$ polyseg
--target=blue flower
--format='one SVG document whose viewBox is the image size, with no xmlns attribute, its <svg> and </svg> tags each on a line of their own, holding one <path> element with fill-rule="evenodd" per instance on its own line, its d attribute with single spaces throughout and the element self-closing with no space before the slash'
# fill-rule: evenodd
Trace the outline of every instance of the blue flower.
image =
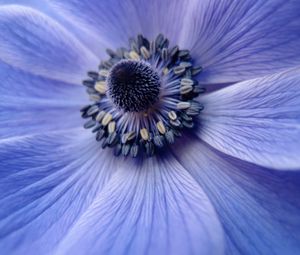
<svg viewBox="0 0 300 255">
<path fill-rule="evenodd" d="M 3 255 L 18 254 L 202 254 L 300 254 L 300 246 L 300 147 L 300 2 L 296 0 L 246 0 L 242 1 L 226 0 L 150 0 L 65 0 L 4 1 L 0 5 L 0 223 L 0 250 Z M 104 141 L 109 137 L 114 142 L 101 144 L 106 147 L 119 146 L 122 154 L 129 154 L 134 157 L 114 156 L 111 148 L 103 149 L 93 133 L 82 126 L 93 126 L 103 131 Z M 153 107 L 160 103 L 155 115 L 145 114 L 151 124 L 143 126 L 133 116 Z M 104 122 L 96 121 L 101 106 L 108 114 Z M 97 69 L 100 63 L 100 72 L 90 72 L 86 82 L 88 94 L 81 82 L 87 79 L 86 73 Z M 145 128 L 141 133 L 128 134 L 128 127 L 138 130 Z M 182 135 L 172 144 L 159 149 L 160 144 L 172 143 L 182 130 Z M 170 51 L 175 44 L 179 46 L 174 58 Z M 101 62 L 107 59 L 106 48 L 111 48 L 109 62 Z M 111 138 L 116 129 L 121 140 Z M 169 96 L 163 102 L 161 94 L 167 91 Z M 128 82 L 135 85 L 136 92 L 129 89 Z M 169 40 L 162 43 L 159 33 Z M 125 84 L 120 91 L 118 78 Z M 149 46 L 156 37 L 159 43 Z M 92 103 L 87 100 L 89 93 Z"/>
</svg>

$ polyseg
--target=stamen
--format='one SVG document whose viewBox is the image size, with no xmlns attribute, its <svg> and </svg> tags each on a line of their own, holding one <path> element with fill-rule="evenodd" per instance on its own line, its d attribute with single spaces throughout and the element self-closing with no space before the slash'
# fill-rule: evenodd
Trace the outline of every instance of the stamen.
<svg viewBox="0 0 300 255">
<path fill-rule="evenodd" d="M 149 141 L 149 133 L 147 129 L 145 128 L 144 128 L 140 130 L 140 134 L 143 140 L 147 141 L 148 139 Z"/>
<path fill-rule="evenodd" d="M 158 123 L 156 125 L 158 130 L 163 136 L 166 132 L 166 129 L 162 121 L 158 121 L 160 122 L 156 122 Z"/>
<path fill-rule="evenodd" d="M 177 109 L 181 110 L 185 110 L 189 108 L 191 106 L 190 102 L 179 102 L 177 105 Z"/>
<path fill-rule="evenodd" d="M 95 86 L 95 90 L 99 92 L 101 94 L 105 94 L 106 92 L 106 85 L 104 81 L 101 81 L 97 82 Z"/>
<path fill-rule="evenodd" d="M 171 111 L 168 113 L 168 117 L 171 118 L 169 119 L 175 121 L 177 119 L 177 115 L 175 111 Z"/>
<path fill-rule="evenodd" d="M 103 119 L 102 120 L 101 124 L 104 126 L 108 125 L 109 123 L 112 119 L 113 118 L 111 114 L 110 113 L 106 113 Z"/>
<path fill-rule="evenodd" d="M 80 109 L 82 118 L 90 118 L 84 125 L 84 128 L 91 129 L 96 135 L 96 141 L 102 141 L 102 148 L 114 147 L 114 155 L 119 155 L 136 157 L 143 153 L 148 156 L 153 156 L 155 152 L 164 147 L 175 142 L 175 138 L 181 136 L 181 130 L 194 128 L 194 118 L 202 111 L 203 107 L 199 102 L 194 100 L 199 94 L 206 90 L 198 84 L 194 77 L 203 71 L 201 66 L 194 66 L 189 50 L 180 50 L 178 46 L 169 47 L 169 40 L 160 33 L 153 41 L 149 41 L 141 35 L 130 39 L 130 48 L 119 48 L 115 50 L 107 49 L 109 59 L 101 62 L 98 72 L 90 71 L 88 75 L 89 79 L 82 81 L 93 103 Z"/>
<path fill-rule="evenodd" d="M 113 121 L 109 123 L 108 127 L 108 131 L 109 133 L 113 133 L 115 131 L 116 127 L 116 123 L 117 122 Z"/>
</svg>

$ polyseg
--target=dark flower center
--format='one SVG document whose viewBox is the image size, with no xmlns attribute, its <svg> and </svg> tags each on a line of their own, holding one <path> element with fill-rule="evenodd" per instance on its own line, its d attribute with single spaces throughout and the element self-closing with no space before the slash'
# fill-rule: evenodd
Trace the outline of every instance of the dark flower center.
<svg viewBox="0 0 300 255">
<path fill-rule="evenodd" d="M 119 155 L 136 157 L 142 155 L 152 156 L 162 148 L 174 143 L 176 137 L 180 137 L 183 129 L 193 129 L 195 119 L 204 107 L 195 99 L 199 94 L 204 92 L 204 88 L 200 86 L 195 78 L 203 69 L 199 66 L 195 66 L 189 50 L 182 50 L 176 45 L 169 47 L 169 40 L 160 33 L 154 40 L 150 41 L 141 35 L 129 40 L 129 46 L 119 48 L 114 51 L 107 48 L 109 58 L 101 63 L 98 71 L 92 71 L 88 72 L 89 79 L 82 81 L 92 103 L 81 108 L 81 116 L 89 120 L 84 124 L 84 128 L 91 128 L 96 135 L 96 140 L 102 142 L 102 148 L 114 148 L 114 154 Z"/>
<path fill-rule="evenodd" d="M 114 65 L 110 71 L 109 75 L 107 79 L 107 84 L 110 96 L 115 105 L 121 108 L 126 112 L 138 112 L 146 110 L 155 103 L 158 99 L 160 83 L 160 78 L 157 72 L 147 63 L 143 61 L 129 60 L 122 60 Z"/>
</svg>

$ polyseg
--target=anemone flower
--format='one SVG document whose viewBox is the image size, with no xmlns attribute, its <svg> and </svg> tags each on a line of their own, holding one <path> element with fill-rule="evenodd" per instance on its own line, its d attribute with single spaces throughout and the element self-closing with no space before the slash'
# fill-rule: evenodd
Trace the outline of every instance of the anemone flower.
<svg viewBox="0 0 300 255">
<path fill-rule="evenodd" d="M 160 254 L 229 254 L 300 254 L 300 155 L 300 2 L 296 0 L 246 0 L 242 1 L 226 0 L 109 0 L 50 0 L 4 1 L 0 4 L 0 124 L 0 253 L 4 255 L 19 254 L 43 255 Z"/>
</svg>

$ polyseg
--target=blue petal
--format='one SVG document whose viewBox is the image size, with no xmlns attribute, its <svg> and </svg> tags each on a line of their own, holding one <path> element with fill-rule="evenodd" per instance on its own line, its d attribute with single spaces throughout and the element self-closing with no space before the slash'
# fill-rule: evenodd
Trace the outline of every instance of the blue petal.
<svg viewBox="0 0 300 255">
<path fill-rule="evenodd" d="M 278 171 L 274 171 L 260 167 L 256 165 L 232 158 L 221 153 L 210 149 L 205 145 L 191 137 L 185 139 L 185 144 L 180 148 L 186 148 L 186 146 L 191 146 L 190 150 L 177 148 L 174 152 L 180 162 L 190 173 L 204 190 L 213 204 L 222 223 L 226 238 L 226 254 L 230 255 L 235 254 L 251 255 L 268 254 L 276 255 L 289 254 L 300 254 L 300 202 L 299 198 L 300 190 L 300 172 Z"/>
<path fill-rule="evenodd" d="M 38 133 L 43 133 L 51 131 L 68 129 L 82 126 L 83 120 L 81 119 L 79 109 L 86 104 L 86 95 L 82 86 L 61 82 L 33 75 L 17 69 L 0 62 L 0 78 L 1 82 L 0 91 L 0 140 L 17 136 L 32 135 Z"/>
<path fill-rule="evenodd" d="M 42 0 L 0 0 L 0 5 L 19 5 L 31 7 L 35 9 L 42 10 L 48 14 L 47 11 L 48 13 L 50 9 L 46 1 L 44 0 L 40 1 Z"/>
<path fill-rule="evenodd" d="M 244 80 L 278 72 L 296 66 L 300 64 L 300 1 L 296 0 L 287 1 L 285 0 L 268 0 L 264 1 L 252 0 L 236 1 L 226 0 L 222 1 L 216 0 L 206 0 L 202 1 L 192 1 L 190 4 L 190 11 L 186 14 L 190 17 L 185 24 L 185 35 L 182 40 L 182 45 L 188 48 L 192 48 L 192 53 L 205 70 L 199 78 L 203 83 L 224 83 Z"/>
<path fill-rule="evenodd" d="M 119 161 L 123 168 L 114 175 L 93 204 L 75 225 L 59 247 L 57 254 L 87 254 L 87 250 L 90 255 L 98 254 L 223 254 L 223 234 L 211 204 L 202 190 L 183 168 L 172 157 L 164 160 L 150 159 L 140 165 Z"/>
<path fill-rule="evenodd" d="M 90 39 L 95 37 L 92 34 L 88 33 L 75 24 L 74 24 L 67 19 L 67 17 L 62 16 L 54 9 L 52 7 L 47 0 L 14 0 L 14 5 L 18 5 L 27 6 L 40 11 L 51 17 L 59 23 L 63 25 L 64 28 L 76 36 L 76 38 L 80 40 L 83 44 L 87 48 L 94 53 L 99 57 L 104 58 L 105 56 L 105 46 L 101 45 L 98 40 L 96 44 L 96 39 Z M 12 0 L 0 0 L 0 5 L 12 5 Z M 95 48 L 97 48 L 100 50 L 95 52 Z"/>
<path fill-rule="evenodd" d="M 0 60 L 20 69 L 50 78 L 71 82 L 79 83 L 82 79 L 88 69 L 93 68 L 98 64 L 98 59 L 64 28 L 52 19 L 37 11 L 28 7 L 23 7 L 15 5 L 0 6 L 0 32 L 1 30 L 0 43 L 1 48 L 0 55 Z"/>
<path fill-rule="evenodd" d="M 300 88 L 300 69 L 297 69 L 278 74 L 239 83 L 213 93 L 206 95 L 199 99 L 205 106 L 205 109 L 200 116 L 201 126 L 197 135 L 212 146 L 225 153 L 244 160 L 276 169 L 300 169 Z"/>
<path fill-rule="evenodd" d="M 1 205 L 0 212 L 0 246 L 1 254 L 31 254 L 35 255 L 46 254 L 52 254 L 57 246 L 77 220 L 91 204 L 115 170 L 114 158 L 109 150 L 102 151 L 91 135 L 82 135 L 81 130 L 77 129 L 66 132 L 55 132 L 45 135 L 38 135 L 25 138 L 21 140 L 5 142 L 0 144 L 0 201 Z"/>
<path fill-rule="evenodd" d="M 170 38 L 172 43 L 176 44 L 179 40 L 179 36 L 183 28 L 183 22 L 185 18 L 185 10 L 187 10 L 188 6 L 186 1 L 174 1 L 168 0 L 164 1 L 156 0 L 149 1 L 143 0 L 115 0 L 109 1 L 87 0 L 71 0 L 67 1 L 49 0 L 53 5 L 56 10 L 64 16 L 69 18 L 83 29 L 91 31 L 90 35 L 93 41 L 95 38 L 97 43 L 104 43 L 107 47 L 112 48 L 127 45 L 129 37 L 135 36 L 139 33 L 152 38 L 160 33 L 163 33 Z M 98 53 L 102 50 L 99 48 Z M 99 47 L 96 45 L 93 47 Z"/>
</svg>

